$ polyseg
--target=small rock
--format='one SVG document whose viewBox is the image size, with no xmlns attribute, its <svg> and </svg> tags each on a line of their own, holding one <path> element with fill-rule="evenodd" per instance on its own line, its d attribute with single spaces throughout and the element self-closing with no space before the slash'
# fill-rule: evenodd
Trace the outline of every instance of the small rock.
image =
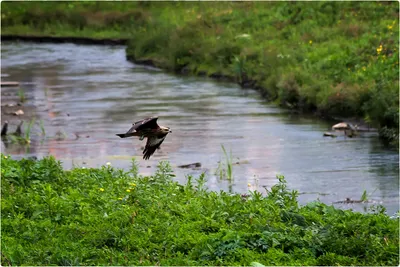
<svg viewBox="0 0 400 267">
<path fill-rule="evenodd" d="M 338 136 L 334 134 L 329 132 L 326 132 L 322 135 L 325 137 L 330 137 L 334 138 Z"/>
<path fill-rule="evenodd" d="M 196 168 L 201 167 L 201 163 L 200 162 L 196 162 L 194 163 L 183 165 L 176 166 L 179 168 Z"/>
<path fill-rule="evenodd" d="M 17 110 L 17 111 L 13 113 L 14 115 L 19 116 L 24 114 L 23 110 L 19 109 L 21 110 Z"/>
<path fill-rule="evenodd" d="M 332 126 L 332 130 L 357 130 L 358 128 L 358 126 L 357 125 L 353 125 L 349 123 L 345 122 L 341 122 L 341 123 L 336 124 Z"/>
</svg>

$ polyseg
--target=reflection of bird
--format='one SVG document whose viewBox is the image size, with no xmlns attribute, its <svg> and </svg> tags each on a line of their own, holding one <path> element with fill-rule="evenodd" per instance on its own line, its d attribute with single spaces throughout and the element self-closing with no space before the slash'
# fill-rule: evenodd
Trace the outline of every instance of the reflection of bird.
<svg viewBox="0 0 400 267">
<path fill-rule="evenodd" d="M 5 121 L 1 131 L 1 136 L 3 136 L 7 135 L 8 127 L 8 121 Z"/>
<path fill-rule="evenodd" d="M 14 134 L 18 136 L 21 136 L 22 132 L 22 129 L 21 128 L 24 121 L 21 121 L 19 125 L 18 125 L 15 133 Z"/>
<path fill-rule="evenodd" d="M 140 121 L 133 123 L 133 125 L 126 133 L 122 134 L 117 134 L 118 137 L 125 138 L 135 136 L 139 136 L 142 141 L 146 136 L 147 138 L 146 146 L 143 151 L 143 159 L 147 160 L 154 153 L 156 149 L 159 149 L 161 144 L 164 140 L 166 138 L 167 134 L 171 132 L 170 127 L 158 126 L 157 121 L 158 117 L 151 117 Z"/>
</svg>

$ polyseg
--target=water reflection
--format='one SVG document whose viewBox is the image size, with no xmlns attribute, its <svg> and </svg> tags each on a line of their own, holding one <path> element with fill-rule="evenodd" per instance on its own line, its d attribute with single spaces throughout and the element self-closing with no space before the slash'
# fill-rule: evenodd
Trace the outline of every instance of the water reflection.
<svg viewBox="0 0 400 267">
<path fill-rule="evenodd" d="M 188 174 L 198 175 L 206 171 L 210 190 L 230 190 L 241 192 L 256 189 L 264 191 L 263 187 L 269 188 L 277 182 L 276 174 L 284 174 L 290 187 L 303 193 L 299 198 L 302 203 L 317 199 L 330 203 L 348 198 L 359 199 L 364 190 L 372 194 L 371 198 L 382 201 L 392 213 L 398 210 L 398 196 L 399 176 L 398 153 L 385 149 L 378 141 L 374 132 L 355 138 L 323 138 L 322 133 L 330 128 L 331 124 L 313 117 L 299 116 L 267 104 L 253 90 L 242 90 L 235 85 L 227 83 L 220 83 L 193 77 L 179 77 L 166 74 L 158 70 L 137 66 L 126 61 L 124 47 L 84 46 L 68 44 L 13 44 L 2 42 L 2 73 L 9 75 L 6 79 L 26 82 L 23 86 L 35 107 L 39 118 L 44 121 L 46 132 L 45 141 L 36 135 L 29 149 L 17 147 L 13 144 L 1 149 L 6 153 L 23 156 L 30 155 L 44 156 L 50 154 L 63 161 L 64 167 L 83 166 L 96 167 L 111 162 L 115 167 L 129 168 L 131 157 L 135 156 L 139 160 L 141 174 L 152 174 L 159 160 L 169 160 L 175 168 L 178 180 L 184 182 Z M 148 161 L 141 160 L 143 143 L 136 139 L 120 139 L 114 134 L 126 130 L 133 121 L 152 115 L 160 116 L 159 123 L 171 127 L 173 132 L 164 142 L 161 149 Z M 236 163 L 233 167 L 234 177 L 233 183 L 218 178 L 215 174 L 219 161 L 224 159 L 221 145 L 231 152 Z M 199 170 L 181 169 L 175 166 L 201 161 L 202 166 Z M 354 209 L 362 210 L 364 205 L 354 205 Z M 56 137 L 60 132 L 65 136 L 61 139 Z"/>
</svg>

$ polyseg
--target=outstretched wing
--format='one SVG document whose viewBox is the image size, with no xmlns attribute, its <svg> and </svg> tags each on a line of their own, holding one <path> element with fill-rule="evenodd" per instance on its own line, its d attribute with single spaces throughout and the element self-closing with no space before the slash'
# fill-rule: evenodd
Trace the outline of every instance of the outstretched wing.
<svg viewBox="0 0 400 267">
<path fill-rule="evenodd" d="M 139 130 L 147 128 L 152 129 L 156 129 L 159 127 L 157 123 L 157 121 L 158 117 L 150 117 L 133 123 L 133 126 L 125 133 L 127 134 L 132 133 Z"/>
<path fill-rule="evenodd" d="M 147 140 L 145 148 L 143 151 L 144 156 L 142 158 L 146 160 L 149 159 L 152 154 L 154 154 L 155 150 L 158 149 L 166 137 L 168 135 L 166 134 L 162 136 L 156 136 L 148 137 Z"/>
</svg>

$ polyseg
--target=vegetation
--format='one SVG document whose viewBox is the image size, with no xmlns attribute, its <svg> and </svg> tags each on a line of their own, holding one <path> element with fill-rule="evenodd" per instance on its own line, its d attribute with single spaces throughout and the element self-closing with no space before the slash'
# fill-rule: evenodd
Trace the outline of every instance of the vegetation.
<svg viewBox="0 0 400 267">
<path fill-rule="evenodd" d="M 265 97 L 281 105 L 305 111 L 314 111 L 326 116 L 360 118 L 378 128 L 383 139 L 398 144 L 399 114 L 399 54 L 398 50 L 399 22 L 399 2 L 217 2 L 213 3 L 183 2 L 83 2 L 44 3 L 22 3 L 2 2 L 2 34 L 29 34 L 58 36 L 115 37 L 132 39 L 127 48 L 127 58 L 136 62 L 149 63 L 174 72 L 189 73 L 233 80 L 245 87 L 257 87 Z"/>
<path fill-rule="evenodd" d="M 233 178 L 233 165 L 232 160 L 233 160 L 231 151 L 228 155 L 225 148 L 222 144 L 221 146 L 224 154 L 224 160 L 220 160 L 215 174 L 222 180 L 223 179 L 227 179 L 227 180 L 232 182 Z"/>
<path fill-rule="evenodd" d="M 15 160 L 1 154 L 1 212 L 2 216 L 1 239 L 1 266 L 11 265 L 230 265 L 399 265 L 399 218 L 391 219 L 379 208 L 372 214 L 365 214 L 339 209 L 317 202 L 312 202 L 305 206 L 298 206 L 296 191 L 287 191 L 285 179 L 278 176 L 279 182 L 268 191 L 266 197 L 256 190 L 245 195 L 206 191 L 204 175 L 195 181 L 190 176 L 184 186 L 172 181 L 173 175 L 169 163 L 161 162 L 156 173 L 152 176 L 144 177 L 139 175 L 134 160 L 130 172 L 114 168 L 108 164 L 98 169 L 75 168 L 69 171 L 63 170 L 60 163 L 51 157 L 36 161 L 28 159 Z"/>
</svg>

